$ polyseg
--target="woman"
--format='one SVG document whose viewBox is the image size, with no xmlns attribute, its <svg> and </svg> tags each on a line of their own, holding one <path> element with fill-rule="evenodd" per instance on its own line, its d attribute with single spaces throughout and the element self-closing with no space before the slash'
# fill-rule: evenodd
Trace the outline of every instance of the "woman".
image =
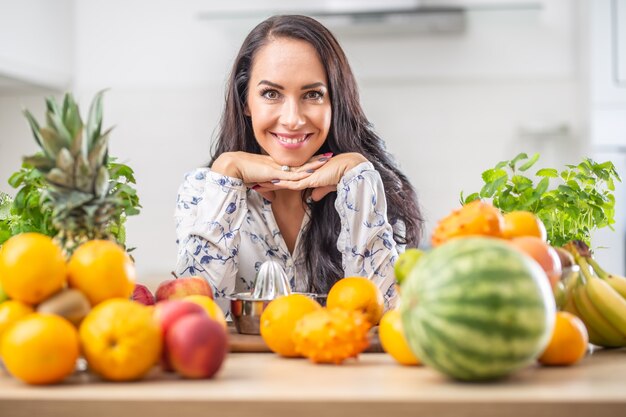
<svg viewBox="0 0 626 417">
<path fill-rule="evenodd" d="M 236 58 L 227 88 L 226 103 L 217 140 L 209 166 L 188 173 L 179 191 L 176 213 L 178 248 L 177 272 L 181 275 L 202 275 L 213 285 L 217 302 L 228 313 L 228 303 L 223 298 L 232 293 L 251 289 L 259 266 L 268 259 L 279 262 L 286 271 L 293 291 L 327 293 L 334 282 L 346 276 L 366 276 L 377 284 L 384 295 L 386 308 L 394 307 L 396 299 L 392 264 L 406 246 L 417 246 L 423 224 L 413 188 L 385 150 L 383 141 L 374 133 L 360 106 L 355 80 L 344 53 L 333 35 L 316 20 L 303 16 L 273 16 L 255 27 L 245 40 Z"/>
</svg>

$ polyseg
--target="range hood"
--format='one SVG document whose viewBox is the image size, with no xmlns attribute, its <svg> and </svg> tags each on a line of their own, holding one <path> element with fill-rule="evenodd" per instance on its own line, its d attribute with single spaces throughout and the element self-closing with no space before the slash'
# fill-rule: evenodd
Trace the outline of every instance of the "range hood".
<svg viewBox="0 0 626 417">
<path fill-rule="evenodd" d="M 208 11 L 198 12 L 198 19 L 213 22 L 224 22 L 238 20 L 250 20 L 259 21 L 267 17 L 278 14 L 298 14 L 310 16 L 320 20 L 331 29 L 361 33 L 365 31 L 372 33 L 380 32 L 391 33 L 398 31 L 409 31 L 417 33 L 431 33 L 452 34 L 464 32 L 466 27 L 466 13 L 472 11 L 525 10 L 542 10 L 542 2 L 482 1 L 453 1 L 455 0 L 431 2 L 424 1 L 407 3 L 379 2 L 341 2 L 331 1 L 322 4 L 317 8 L 288 8 L 268 10 Z"/>
</svg>

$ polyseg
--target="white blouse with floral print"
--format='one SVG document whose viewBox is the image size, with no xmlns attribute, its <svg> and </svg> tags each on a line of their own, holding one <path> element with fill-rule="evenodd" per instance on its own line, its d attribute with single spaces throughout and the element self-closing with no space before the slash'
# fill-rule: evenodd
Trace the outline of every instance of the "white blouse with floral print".
<svg viewBox="0 0 626 417">
<path fill-rule="evenodd" d="M 179 276 L 200 275 L 207 279 L 214 289 L 216 301 L 229 316 L 229 302 L 225 297 L 235 292 L 251 291 L 259 266 L 268 259 L 279 262 L 285 270 L 293 291 L 304 292 L 308 291 L 308 279 L 305 267 L 305 254 L 298 249 L 298 241 L 308 221 L 306 213 L 292 255 L 287 248 L 272 212 L 271 203 L 256 192 L 246 188 L 241 180 L 216 173 L 207 168 L 199 168 L 187 174 L 179 190 L 175 215 L 178 250 L 176 271 Z M 393 231 L 404 237 L 404 223 L 398 220 L 392 227 L 387 218 L 387 208 L 382 179 L 370 162 L 363 162 L 345 173 L 338 184 L 335 206 L 341 221 L 341 228 L 336 247 L 341 253 L 344 276 L 364 276 L 376 283 L 384 295 L 386 309 L 394 307 L 398 296 L 394 284 L 393 263 L 405 247 L 394 242 Z"/>
</svg>

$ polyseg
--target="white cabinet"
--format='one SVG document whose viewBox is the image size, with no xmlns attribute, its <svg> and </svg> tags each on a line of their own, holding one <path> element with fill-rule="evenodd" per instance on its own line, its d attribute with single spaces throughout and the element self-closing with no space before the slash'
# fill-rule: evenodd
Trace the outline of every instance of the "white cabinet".
<svg viewBox="0 0 626 417">
<path fill-rule="evenodd" d="M 4 89 L 36 87 L 55 90 L 63 90 L 69 87 L 72 79 L 73 65 L 73 41 L 74 25 L 72 0 L 57 0 L 53 1 L 43 0 L 0 0 L 0 88 Z"/>
<path fill-rule="evenodd" d="M 591 99 L 591 141 L 595 148 L 621 148 L 626 151 L 626 0 L 598 0 L 590 2 L 590 51 Z"/>
</svg>

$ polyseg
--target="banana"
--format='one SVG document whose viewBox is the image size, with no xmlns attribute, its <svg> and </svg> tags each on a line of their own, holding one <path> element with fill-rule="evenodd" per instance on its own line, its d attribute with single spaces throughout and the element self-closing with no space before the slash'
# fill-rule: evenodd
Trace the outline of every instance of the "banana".
<svg viewBox="0 0 626 417">
<path fill-rule="evenodd" d="M 601 337 L 595 338 L 591 343 L 607 347 L 617 347 L 626 346 L 626 338 L 606 319 L 599 312 L 591 301 L 586 291 L 585 286 L 579 285 L 572 291 L 575 308 L 580 313 L 579 317 L 583 320 L 588 330 L 592 329 L 590 333 L 590 341 L 592 333 Z"/>
<path fill-rule="evenodd" d="M 586 258 L 586 259 L 593 269 L 596 274 L 601 278 L 607 282 L 612 287 L 624 298 L 626 298 L 626 277 L 624 277 L 608 273 L 597 263 L 594 258 L 590 256 Z"/>
<path fill-rule="evenodd" d="M 597 346 L 610 346 L 610 342 L 605 338 L 598 333 L 593 327 L 586 323 L 582 315 L 576 307 L 574 302 L 573 289 L 566 295 L 566 301 L 563 306 L 562 310 L 570 313 L 578 317 L 585 325 L 588 334 L 589 342 Z"/>
<path fill-rule="evenodd" d="M 626 299 L 622 298 L 620 294 L 613 289 L 608 283 L 597 277 L 587 280 L 585 287 L 587 295 L 598 311 L 626 338 Z"/>
<path fill-rule="evenodd" d="M 617 292 L 624 298 L 626 299 L 626 277 L 609 274 L 604 280 Z"/>
<path fill-rule="evenodd" d="M 594 345 L 599 346 L 611 347 L 611 344 L 609 340 L 608 340 L 591 327 L 587 327 L 588 339 L 590 343 Z"/>
</svg>

